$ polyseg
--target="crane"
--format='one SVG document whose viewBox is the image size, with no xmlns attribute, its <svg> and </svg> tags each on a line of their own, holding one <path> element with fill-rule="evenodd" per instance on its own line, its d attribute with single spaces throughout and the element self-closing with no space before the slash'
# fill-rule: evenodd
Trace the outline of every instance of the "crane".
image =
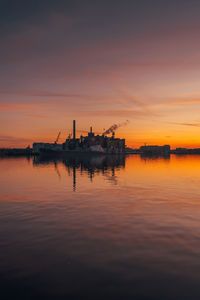
<svg viewBox="0 0 200 300">
<path fill-rule="evenodd" d="M 59 132 L 57 137 L 55 141 L 55 143 L 56 145 L 58 141 L 60 136 L 61 132 Z"/>
</svg>

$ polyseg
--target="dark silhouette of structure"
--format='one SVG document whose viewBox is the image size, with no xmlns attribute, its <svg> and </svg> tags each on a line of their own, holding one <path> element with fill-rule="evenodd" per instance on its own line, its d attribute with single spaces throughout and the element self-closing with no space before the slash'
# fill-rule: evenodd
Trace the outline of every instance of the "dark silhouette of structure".
<svg viewBox="0 0 200 300">
<path fill-rule="evenodd" d="M 76 122 L 77 121 L 73 120 L 73 139 L 70 134 L 63 144 L 51 143 L 33 143 L 33 151 L 35 154 L 50 155 L 55 155 L 72 153 L 76 154 L 87 153 L 95 153 L 102 154 L 100 153 L 114 154 L 125 153 L 125 139 L 115 138 L 114 130 L 117 130 L 117 125 L 113 127 L 111 132 L 111 129 L 107 130 L 107 134 L 111 134 L 113 135 L 108 137 L 105 132 L 101 135 L 96 135 L 92 130 L 91 126 L 87 136 L 82 136 L 82 135 L 78 138 L 76 138 Z"/>
</svg>

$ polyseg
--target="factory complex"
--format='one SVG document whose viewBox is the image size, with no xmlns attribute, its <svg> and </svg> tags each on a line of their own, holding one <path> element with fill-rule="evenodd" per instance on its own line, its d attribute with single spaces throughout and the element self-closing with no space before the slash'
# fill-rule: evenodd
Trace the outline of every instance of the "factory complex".
<svg viewBox="0 0 200 300">
<path fill-rule="evenodd" d="M 69 135 L 65 142 L 61 144 L 58 144 L 58 140 L 60 135 L 60 132 L 54 143 L 33 143 L 33 150 L 34 154 L 66 154 L 75 153 L 82 154 L 80 153 L 103 154 L 119 154 L 125 153 L 125 139 L 115 138 L 115 134 L 114 130 L 111 131 L 112 135 L 109 137 L 104 133 L 101 135 L 95 135 L 93 131 L 91 126 L 87 136 L 83 136 L 81 135 L 78 139 L 76 136 L 76 122 L 77 121 L 73 120 L 73 136 Z"/>
</svg>

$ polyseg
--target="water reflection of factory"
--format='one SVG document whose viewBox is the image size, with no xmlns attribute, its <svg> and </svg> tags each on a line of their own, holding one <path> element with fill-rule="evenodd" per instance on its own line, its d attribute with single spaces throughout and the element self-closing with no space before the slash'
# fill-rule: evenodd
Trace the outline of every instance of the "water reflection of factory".
<svg viewBox="0 0 200 300">
<path fill-rule="evenodd" d="M 34 157 L 33 162 L 34 167 L 44 165 L 54 165 L 55 171 L 60 178 L 61 176 L 59 169 L 59 163 L 65 166 L 68 176 L 72 176 L 73 180 L 73 190 L 76 191 L 77 176 L 77 172 L 81 173 L 79 174 L 87 173 L 87 174 L 91 181 L 96 174 L 101 174 L 114 183 L 116 182 L 116 176 L 115 171 L 125 167 L 125 155 L 113 155 L 107 156 L 109 155 L 93 156 L 76 156 L 72 155 L 64 158 L 59 157 L 55 158 L 51 157 L 51 158 L 36 156 Z"/>
</svg>

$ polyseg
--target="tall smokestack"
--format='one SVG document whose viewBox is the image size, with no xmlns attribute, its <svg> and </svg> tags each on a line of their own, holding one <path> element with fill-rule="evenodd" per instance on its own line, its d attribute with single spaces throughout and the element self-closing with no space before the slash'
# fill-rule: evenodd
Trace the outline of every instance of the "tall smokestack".
<svg viewBox="0 0 200 300">
<path fill-rule="evenodd" d="M 73 120 L 73 138 L 75 141 L 76 137 L 76 122 L 77 121 Z"/>
</svg>

